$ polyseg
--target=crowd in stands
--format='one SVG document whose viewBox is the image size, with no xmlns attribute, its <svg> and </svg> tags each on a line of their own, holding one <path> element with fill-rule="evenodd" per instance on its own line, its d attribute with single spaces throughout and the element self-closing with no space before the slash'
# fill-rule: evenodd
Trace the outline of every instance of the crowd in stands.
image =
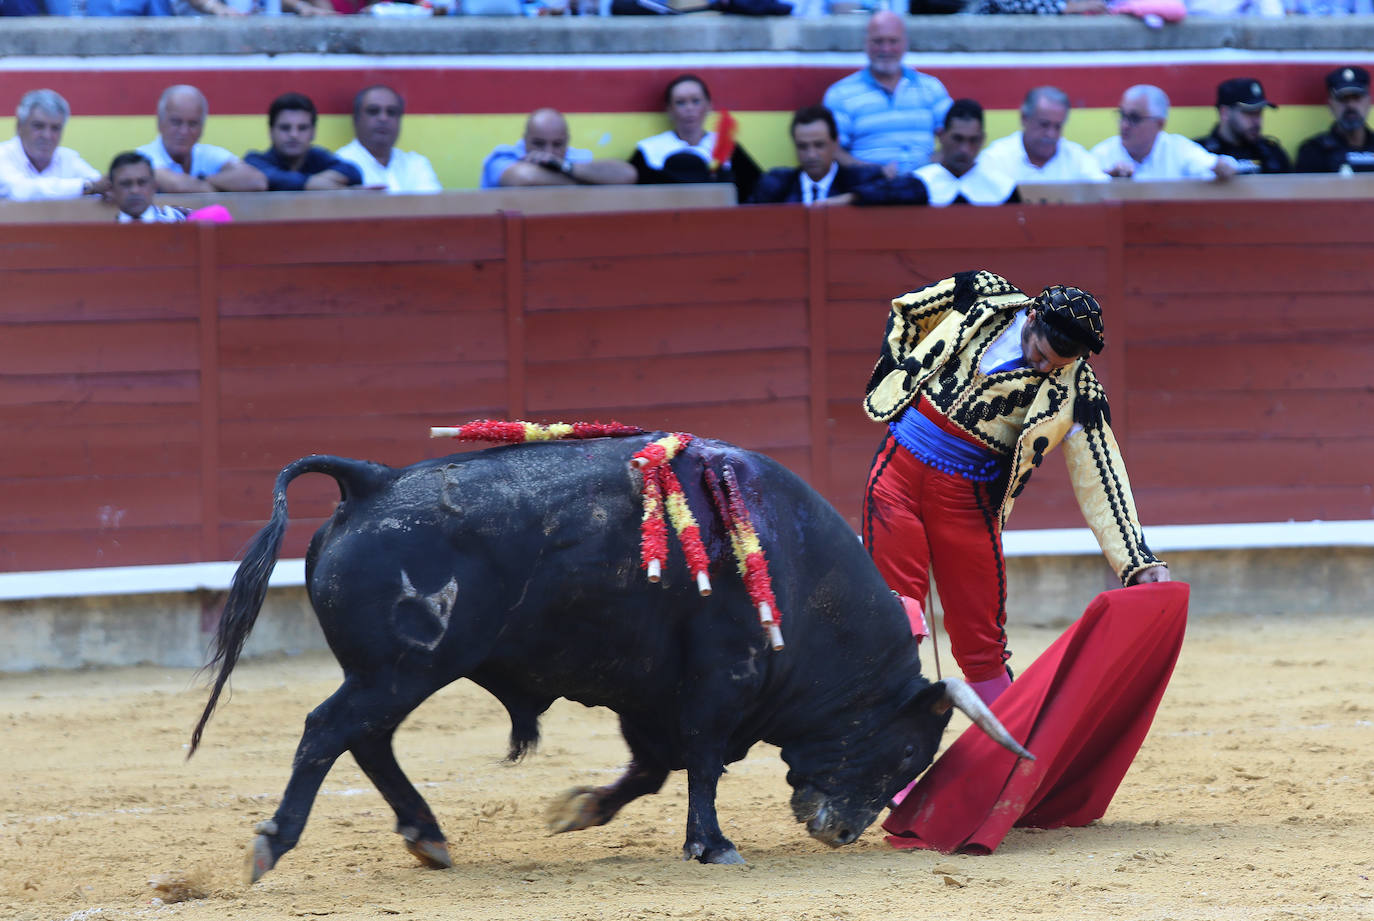
<svg viewBox="0 0 1374 921">
<path fill-rule="evenodd" d="M 1136 16 L 1155 26 L 1189 17 L 1246 16 L 1277 18 L 1288 16 L 1345 16 L 1374 14 L 1374 0 L 898 0 L 655 0 L 0 0 L 0 16 L 137 16 L 141 17 L 281 15 L 320 16 L 360 14 L 395 17 L 459 14 L 474 15 L 640 15 L 693 13 L 710 11 L 757 16 L 821 16 L 888 9 L 916 15 L 945 14 L 1102 15 L 1116 14 Z"/>
<path fill-rule="evenodd" d="M 568 121 L 559 111 L 545 107 L 529 115 L 521 139 L 493 150 L 483 163 L 480 187 L 730 182 L 743 203 L 993 205 L 1019 200 L 1018 188 L 1026 183 L 1173 180 L 1225 181 L 1242 173 L 1374 171 L 1374 136 L 1366 125 L 1371 104 L 1369 71 L 1357 66 L 1338 67 L 1326 76 L 1330 129 L 1302 142 L 1294 162 L 1279 143 L 1263 134 L 1263 113 L 1273 106 L 1258 79 L 1228 78 L 1216 88 L 1217 121 L 1211 133 L 1195 140 L 1166 131 L 1170 102 L 1162 89 L 1145 83 L 1127 88 L 1119 99 L 1119 131 L 1088 150 L 1062 136 L 1071 109 L 1068 95 L 1054 86 L 1033 87 L 1020 107 L 1020 129 L 985 146 L 984 108 L 974 99 L 953 99 L 940 80 L 903 64 L 908 44 L 905 20 L 884 10 L 869 19 L 866 36 L 868 66 L 832 84 L 820 102 L 797 110 L 789 127 L 798 165 L 764 171 L 734 137 L 734 120 L 722 112 L 713 131 L 711 91 L 703 78 L 685 73 L 671 80 L 662 95 L 669 129 L 640 141 L 628 161 L 595 158 L 591 152 L 571 147 Z M 183 213 L 156 205 L 155 193 L 352 190 L 419 193 L 441 191 L 442 185 L 425 155 L 398 148 L 406 101 L 390 86 L 366 86 L 353 97 L 354 139 L 335 152 L 314 144 L 318 114 L 311 98 L 297 92 L 282 93 L 268 107 L 268 148 L 239 155 L 201 141 L 209 111 L 205 96 L 193 86 L 175 85 L 163 91 L 156 108 L 157 138 L 117 157 L 104 172 L 59 143 L 71 109 L 58 93 L 44 88 L 26 93 L 16 109 L 16 136 L 0 144 L 0 199 L 29 200 L 101 196 L 118 205 L 123 220 L 178 220 Z"/>
</svg>

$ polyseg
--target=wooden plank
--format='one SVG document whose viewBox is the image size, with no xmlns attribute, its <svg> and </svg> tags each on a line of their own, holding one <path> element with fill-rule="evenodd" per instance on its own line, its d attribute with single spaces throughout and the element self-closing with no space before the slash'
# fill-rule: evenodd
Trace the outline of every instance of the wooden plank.
<svg viewBox="0 0 1374 921">
<path fill-rule="evenodd" d="M 34 375 L 47 374 L 149 373 L 156 370 L 182 371 L 198 369 L 197 324 L 189 320 L 74 323 L 27 323 L 9 327 L 0 338 L 0 366 L 8 374 Z"/>
<path fill-rule="evenodd" d="M 772 251 L 794 251 L 806 249 L 807 241 L 803 210 L 789 207 L 753 207 L 664 212 L 649 219 L 629 219 L 623 214 L 576 214 L 533 216 L 527 218 L 527 259 L 534 262 L 586 259 L 601 260 L 612 254 L 617 257 L 658 257 L 669 254 L 723 256 Z"/>
<path fill-rule="evenodd" d="M 503 228 L 505 236 L 504 315 L 506 338 L 504 353 L 506 364 L 505 415 L 513 419 L 524 418 L 528 404 L 526 367 L 527 361 L 527 323 L 525 273 L 527 257 L 525 220 L 519 215 L 503 214 Z"/>
<path fill-rule="evenodd" d="M 223 316 L 259 316 L 363 314 L 371 316 L 402 316 L 425 312 L 484 312 L 503 308 L 505 266 L 499 260 L 443 263 L 385 262 L 360 253 L 356 262 L 349 264 L 252 265 L 227 267 L 221 277 L 220 309 Z"/>
<path fill-rule="evenodd" d="M 981 249 L 999 253 L 1006 250 L 1064 247 L 1066 241 L 1079 241 L 1088 246 L 1100 247 L 1105 236 L 1105 212 L 1099 208 L 1068 208 L 1034 205 L 1013 205 L 993 208 L 874 207 L 834 209 L 829 217 L 826 244 L 831 253 L 844 250 L 867 251 L 890 249 L 897 245 L 911 250 L 944 249 Z M 948 269 L 942 277 L 964 269 L 956 267 Z M 997 270 L 992 265 L 974 265 Z"/>
<path fill-rule="evenodd" d="M 660 306 L 573 309 L 530 313 L 525 320 L 527 343 L 523 353 L 530 362 L 576 359 L 638 358 L 653 360 L 655 356 L 733 351 L 768 346 L 779 348 L 799 348 L 807 345 L 804 301 L 761 301 L 745 303 L 726 301 L 713 303 Z"/>
<path fill-rule="evenodd" d="M 1181 247 L 1194 251 L 1219 246 L 1247 247 L 1298 244 L 1321 247 L 1351 245 L 1363 248 L 1374 242 L 1374 199 L 1359 199 L 1346 195 L 1337 200 L 1213 201 L 1132 202 L 1123 204 L 1124 236 L 1128 250 L 1146 244 L 1164 248 Z M 1292 180 L 1318 179 L 1294 176 Z M 1264 263 L 1255 263 L 1251 268 L 1262 267 Z"/>
<path fill-rule="evenodd" d="M 198 528 L 191 526 L 163 526 L 146 528 L 124 527 L 116 531 L 103 531 L 86 528 L 31 531 L 24 533 L 22 540 L 9 540 L 0 545 L 0 571 L 32 571 L 142 565 L 187 563 L 198 561 Z"/>
<path fill-rule="evenodd" d="M 194 526 L 198 524 L 197 510 L 199 479 L 194 473 L 164 474 L 119 477 L 105 476 L 0 479 L 0 528 L 17 533 L 58 530 L 86 530 L 116 534 L 126 528 L 154 528 L 164 526 Z"/>
<path fill-rule="evenodd" d="M 355 219 L 322 222 L 236 223 L 216 226 L 219 259 L 224 266 L 317 265 L 347 265 L 357 263 L 403 263 L 496 261 L 504 257 L 499 215 L 485 216 Z"/>
<path fill-rule="evenodd" d="M 220 323 L 219 308 L 220 274 L 217 256 L 217 237 L 214 223 L 206 222 L 198 226 L 199 263 L 198 267 L 199 321 L 199 367 L 200 371 L 199 406 L 200 436 L 198 469 L 201 484 L 214 484 L 219 476 L 218 464 L 220 429 Z M 223 555 L 218 540 L 219 509 L 215 490 L 209 487 L 200 489 L 200 556 L 204 559 L 216 559 Z"/>
<path fill-rule="evenodd" d="M 149 254 L 155 253 L 160 267 L 194 267 L 196 259 L 195 234 L 187 232 L 185 225 L 147 225 L 134 228 L 114 225 L 112 213 L 108 223 L 93 225 L 44 223 L 0 225 L 0 270 L 49 270 L 72 271 L 87 269 L 107 270 L 112 267 L 141 266 L 149 262 Z"/>
<path fill-rule="evenodd" d="M 19 429 L 5 428 L 10 434 L 11 444 L 22 444 L 24 449 L 0 452 L 0 478 L 28 478 L 32 480 L 52 480 L 65 477 L 123 477 L 159 474 L 173 475 L 198 469 L 202 431 L 196 417 L 183 411 L 179 420 L 151 423 L 125 422 L 95 422 L 74 426 L 54 424 L 52 419 L 45 425 L 32 425 Z"/>
<path fill-rule="evenodd" d="M 1137 493 L 1137 502 L 1150 510 L 1152 523 L 1187 524 L 1325 520 L 1329 521 L 1366 520 L 1374 516 L 1374 495 L 1368 487 L 1348 486 L 1290 486 L 1286 487 L 1263 487 L 1167 490 L 1143 490 Z"/>
<path fill-rule="evenodd" d="M 1307 440 L 1314 453 L 1339 450 L 1347 440 L 1374 437 L 1374 393 L 1370 389 L 1333 391 L 1327 390 L 1158 390 L 1143 382 L 1126 393 L 1132 419 L 1139 436 L 1160 438 L 1210 436 L 1222 438 L 1291 438 Z"/>
<path fill-rule="evenodd" d="M 0 388 L 0 405 L 7 412 L 27 406 L 37 406 L 61 419 L 68 413 L 90 409 L 137 413 L 139 407 L 175 407 L 197 401 L 198 372 L 194 370 L 171 372 L 84 373 L 28 374 L 5 374 L 5 386 Z"/>
<path fill-rule="evenodd" d="M 1134 485 L 1137 480 L 1142 488 L 1190 489 L 1200 492 L 1221 488 L 1266 487 L 1270 488 L 1337 487 L 1361 486 L 1374 490 L 1374 470 L 1368 460 L 1374 456 L 1374 435 L 1329 442 L 1323 440 L 1226 437 L 1146 437 L 1140 433 L 1134 440 L 1127 460 Z"/>
<path fill-rule="evenodd" d="M 225 369 L 221 376 L 222 419 L 350 418 L 363 413 L 404 413 L 425 412 L 450 416 L 466 407 L 491 407 L 505 404 L 505 362 L 474 361 L 444 364 L 392 364 L 288 367 L 248 369 Z"/>
<path fill-rule="evenodd" d="M 1142 291 L 1126 298 L 1124 316 L 1127 334 L 1132 344 L 1161 344 L 1174 342 L 1226 344 L 1237 341 L 1289 341 L 1296 337 L 1341 337 L 1352 332 L 1367 332 L 1374 328 L 1374 315 L 1366 292 L 1306 292 L 1255 290 L 1232 290 L 1219 293 Z M 1114 328 L 1121 325 L 1114 310 L 1108 318 Z"/>
<path fill-rule="evenodd" d="M 507 332 L 505 316 L 497 310 L 479 312 L 362 314 L 338 313 L 305 316 L 227 317 L 221 321 L 219 362 L 226 368 L 275 367 L 304 361 L 323 364 L 432 363 L 489 359 L 504 352 Z"/>
<path fill-rule="evenodd" d="M 877 297 L 858 299 L 827 298 L 827 308 L 825 318 L 825 337 L 831 355 L 861 352 L 869 354 L 872 360 L 876 360 L 890 309 L 891 294 L 886 298 Z"/>
<path fill-rule="evenodd" d="M 1125 254 L 1126 294 L 1133 296 L 1171 294 L 1200 295 L 1235 292 L 1237 277 L 1246 277 L 1245 288 L 1276 293 L 1361 295 L 1367 292 L 1363 277 L 1351 272 L 1349 266 L 1367 257 L 1367 244 L 1286 242 L 1269 244 L 1231 245 L 1215 243 L 1207 247 L 1169 247 L 1154 245 L 1129 245 Z"/>
<path fill-rule="evenodd" d="M 809 359 L 809 437 L 811 452 L 809 459 L 810 479 L 813 486 L 823 493 L 830 489 L 829 445 L 830 435 L 827 419 L 830 388 L 828 378 L 829 371 L 828 350 L 825 334 L 827 308 L 826 297 L 827 285 L 825 243 L 828 208 L 808 209 L 808 298 L 806 328 Z"/>
<path fill-rule="evenodd" d="M 40 323 L 106 321 L 193 319 L 198 316 L 196 297 L 187 294 L 195 290 L 197 275 L 194 266 L 155 266 L 134 265 L 71 269 L 28 270 L 16 269 L 5 271 L 5 297 L 0 302 L 0 323 Z"/>
<path fill-rule="evenodd" d="M 1131 364 L 1153 387 L 1177 391 L 1202 390 L 1310 389 L 1329 390 L 1353 390 L 1367 387 L 1369 380 L 1369 357 L 1374 354 L 1374 330 L 1346 337 L 1339 341 L 1234 343 L 1223 350 L 1209 344 L 1138 345 L 1131 348 Z"/>
<path fill-rule="evenodd" d="M 676 305 L 717 301 L 725 291 L 734 301 L 804 300 L 806 293 L 806 272 L 804 250 L 789 251 L 697 254 L 667 253 L 653 258 L 610 256 L 569 261 L 528 262 L 526 266 L 526 308 L 530 311 L 567 309 L 584 305 L 619 307 Z"/>
<path fill-rule="evenodd" d="M 1073 284 L 1090 291 L 1106 289 L 1107 275 L 1104 250 L 1082 246 L 1062 245 L 1033 248 L 1002 250 L 978 245 L 961 247 L 939 244 L 918 249 L 832 250 L 827 267 L 829 282 L 828 298 L 833 301 L 854 301 L 888 305 L 892 299 L 963 271 L 986 269 L 1001 275 L 1032 295 L 1048 284 Z"/>
<path fill-rule="evenodd" d="M 805 398 L 808 391 L 805 351 L 796 349 L 769 351 L 752 351 L 694 356 L 663 356 L 650 360 L 604 360 L 538 363 L 530 366 L 529 411 L 567 416 L 595 413 L 605 407 L 618 406 L 726 403 L 743 398 Z"/>
<path fill-rule="evenodd" d="M 242 419 L 225 422 L 222 428 L 219 463 L 223 469 L 269 471 L 280 468 L 300 457 L 316 453 L 372 460 L 394 466 L 403 466 L 427 458 L 447 455 L 460 449 L 461 445 L 450 440 L 437 440 L 429 438 L 429 428 L 434 425 L 460 424 L 493 414 L 479 411 L 453 414 L 405 413 L 354 416 L 343 426 L 334 418 L 279 419 Z"/>
</svg>

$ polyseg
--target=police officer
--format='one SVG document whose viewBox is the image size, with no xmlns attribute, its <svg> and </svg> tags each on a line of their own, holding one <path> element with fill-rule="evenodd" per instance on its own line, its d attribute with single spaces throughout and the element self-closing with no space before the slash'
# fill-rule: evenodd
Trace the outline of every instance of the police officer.
<svg viewBox="0 0 1374 921">
<path fill-rule="evenodd" d="M 1334 70 L 1327 75 L 1328 105 L 1335 119 L 1329 131 L 1307 139 L 1299 148 L 1296 166 L 1297 172 L 1349 172 L 1374 171 L 1374 137 L 1365 122 L 1371 108 L 1369 72 L 1361 67 L 1349 66 Z"/>
<path fill-rule="evenodd" d="M 1267 100 L 1261 83 L 1253 78 L 1241 77 L 1222 81 L 1217 88 L 1218 122 L 1210 134 L 1195 141 L 1213 154 L 1228 155 L 1237 160 L 1237 173 L 1282 173 L 1292 170 L 1289 156 L 1276 140 L 1261 134 L 1264 110 L 1277 105 Z"/>
</svg>

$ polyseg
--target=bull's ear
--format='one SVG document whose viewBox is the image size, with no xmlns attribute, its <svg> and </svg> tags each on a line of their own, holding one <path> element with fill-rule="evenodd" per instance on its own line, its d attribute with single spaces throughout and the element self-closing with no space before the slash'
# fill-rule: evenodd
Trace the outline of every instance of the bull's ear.
<svg viewBox="0 0 1374 921">
<path fill-rule="evenodd" d="M 948 713 L 953 705 L 947 694 L 947 690 L 943 681 L 929 683 L 915 694 L 909 701 L 907 705 L 911 712 L 922 713 L 930 713 L 938 716 Z"/>
</svg>

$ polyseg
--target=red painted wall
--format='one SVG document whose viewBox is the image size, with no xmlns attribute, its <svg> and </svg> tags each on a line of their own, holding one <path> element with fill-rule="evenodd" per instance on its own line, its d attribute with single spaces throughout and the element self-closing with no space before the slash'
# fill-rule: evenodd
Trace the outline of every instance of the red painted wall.
<svg viewBox="0 0 1374 921">
<path fill-rule="evenodd" d="M 991 268 L 1030 290 L 1055 282 L 1076 283 L 1097 293 L 1106 307 L 1108 348 L 1095 362 L 1107 386 L 1144 521 L 1148 524 L 1374 518 L 1374 398 L 1368 383 L 1374 324 L 1367 302 L 1374 271 L 1365 257 L 1374 233 L 1368 202 L 1138 203 L 1094 206 L 1022 206 L 997 209 L 806 209 L 784 206 L 670 213 L 442 218 L 184 226 L 0 226 L 0 432 L 0 569 L 17 570 L 229 559 L 266 518 L 276 470 L 304 453 L 341 453 L 401 465 L 453 447 L 427 438 L 428 427 L 499 415 L 543 421 L 609 419 L 721 437 L 771 454 L 803 474 L 854 521 L 866 467 L 881 433 L 858 408 L 891 297 L 958 270 Z M 1061 463 L 1050 462 L 1018 502 L 1013 527 L 1079 526 Z M 287 555 L 298 555 L 336 495 L 323 477 L 293 484 Z"/>
</svg>

